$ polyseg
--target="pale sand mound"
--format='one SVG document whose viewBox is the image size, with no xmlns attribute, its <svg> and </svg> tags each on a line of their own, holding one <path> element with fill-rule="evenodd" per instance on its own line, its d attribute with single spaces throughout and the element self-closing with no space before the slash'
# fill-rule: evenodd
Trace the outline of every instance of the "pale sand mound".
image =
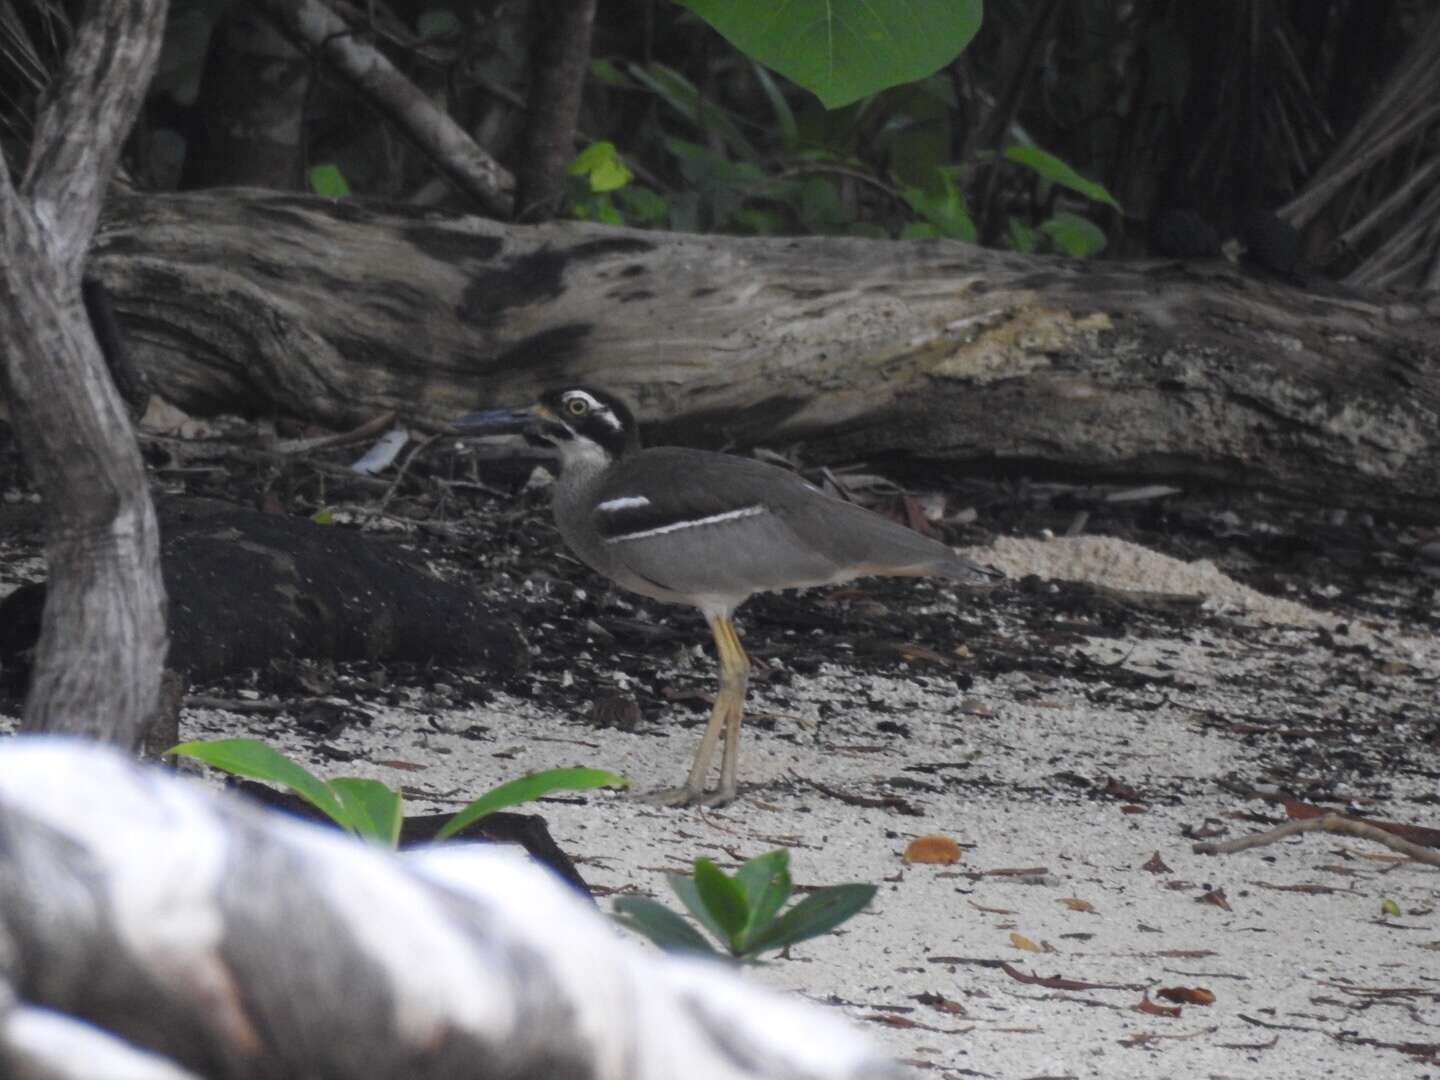
<svg viewBox="0 0 1440 1080">
<path fill-rule="evenodd" d="M 1013 579 L 1032 573 L 1042 578 L 1089 582 L 1123 590 L 1204 595 L 1207 607 L 1247 613 L 1265 623 L 1334 628 L 1339 620 L 1296 602 L 1267 596 L 1228 577 L 1209 560 L 1185 562 L 1117 538 L 1101 536 L 1077 536 L 1045 540 L 1001 536 L 989 547 L 969 550 L 968 557 L 1001 569 Z"/>
</svg>

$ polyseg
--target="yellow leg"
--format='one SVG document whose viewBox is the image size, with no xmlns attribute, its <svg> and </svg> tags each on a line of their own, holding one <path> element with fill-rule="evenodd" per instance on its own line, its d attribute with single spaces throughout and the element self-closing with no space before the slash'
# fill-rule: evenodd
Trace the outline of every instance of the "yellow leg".
<svg viewBox="0 0 1440 1080">
<path fill-rule="evenodd" d="M 737 794 L 737 779 L 740 733 L 747 693 L 750 662 L 739 639 L 732 621 L 727 618 L 715 626 L 717 647 L 721 657 L 721 685 L 717 700 L 717 706 L 725 702 L 725 735 L 720 785 L 715 797 L 722 802 L 733 801 Z"/>
<path fill-rule="evenodd" d="M 710 719 L 684 786 L 654 793 L 645 800 L 664 805 L 723 805 L 733 800 L 737 793 L 738 747 L 749 675 L 749 661 L 730 618 L 726 615 L 709 617 L 719 661 L 720 685 Z M 707 794 L 705 787 L 717 745 L 723 733 L 724 739 L 720 787 Z"/>
</svg>

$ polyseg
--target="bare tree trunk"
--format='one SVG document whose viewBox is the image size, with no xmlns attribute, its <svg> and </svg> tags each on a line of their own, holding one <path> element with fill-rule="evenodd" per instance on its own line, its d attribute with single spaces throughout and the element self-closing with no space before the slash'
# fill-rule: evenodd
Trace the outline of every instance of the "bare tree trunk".
<svg viewBox="0 0 1440 1080">
<path fill-rule="evenodd" d="M 159 573 L 157 528 L 140 457 L 123 403 L 106 370 L 81 300 L 81 269 L 99 214 L 101 198 L 158 56 L 166 6 L 164 0 L 96 0 L 85 7 L 72 47 L 37 122 L 27 168 L 18 186 L 0 161 L 0 340 L 4 340 L 4 382 L 21 447 L 46 504 L 50 586 L 36 664 L 22 725 L 25 730 L 87 734 L 134 748 L 155 708 L 165 650 L 164 596 Z"/>
<path fill-rule="evenodd" d="M 595 381 L 631 398 L 652 440 L 704 445 L 805 444 L 813 460 L 836 461 L 894 452 L 988 470 L 1259 490 L 1290 498 L 1440 521 L 1440 308 L 1432 302 L 1259 280 L 1225 263 L 1084 262 L 989 251 L 956 242 L 690 236 L 559 222 L 524 228 L 476 218 L 439 219 L 285 195 L 233 191 L 116 200 L 92 266 L 113 292 L 136 357 L 160 394 L 190 411 L 250 409 L 288 413 L 343 428 L 388 410 L 433 428 L 481 403 L 520 404 L 556 381 Z"/>
<path fill-rule="evenodd" d="M 584 81 L 589 69 L 591 34 L 597 0 L 531 0 L 531 19 L 535 34 L 530 53 L 529 123 L 525 131 L 523 157 L 518 174 L 517 219 L 528 223 L 553 219 L 562 201 L 567 167 L 573 155 Z"/>
<path fill-rule="evenodd" d="M 247 185 L 293 190 L 302 186 L 303 146 L 303 111 L 313 64 L 299 52 L 271 21 L 247 1 L 234 5 L 218 19 L 212 32 L 196 107 L 200 120 L 195 138 L 187 146 L 182 182 L 185 188 Z"/>
</svg>

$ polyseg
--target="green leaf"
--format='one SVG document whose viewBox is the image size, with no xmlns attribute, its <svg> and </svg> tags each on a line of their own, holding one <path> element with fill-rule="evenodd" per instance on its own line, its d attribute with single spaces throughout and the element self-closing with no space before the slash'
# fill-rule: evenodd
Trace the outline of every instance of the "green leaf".
<svg viewBox="0 0 1440 1080">
<path fill-rule="evenodd" d="M 680 875 L 667 875 L 667 879 L 672 889 L 692 915 L 718 940 L 725 942 L 729 938 L 724 928 L 702 897 L 694 878 Z"/>
<path fill-rule="evenodd" d="M 1037 244 L 1036 231 L 1019 218 L 1013 215 L 1008 218 L 1007 227 L 1008 239 L 1012 250 L 1023 253 L 1033 253 Z"/>
<path fill-rule="evenodd" d="M 193 741 L 172 746 L 166 753 L 188 756 L 231 774 L 285 785 L 343 827 L 352 828 L 339 799 L 329 785 L 283 754 L 257 740 L 241 738 Z"/>
<path fill-rule="evenodd" d="M 307 170 L 307 178 L 310 188 L 315 194 L 331 198 L 344 198 L 350 194 L 350 189 L 339 167 L 330 163 L 314 165 Z"/>
<path fill-rule="evenodd" d="M 744 892 L 739 883 L 725 874 L 712 860 L 702 858 L 695 861 L 693 879 L 699 898 L 720 929 L 719 938 L 731 945 L 732 953 L 749 920 L 749 911 Z"/>
<path fill-rule="evenodd" d="M 333 524 L 334 520 L 332 511 L 327 508 L 322 508 L 311 515 L 312 522 L 321 525 L 329 525 Z"/>
<path fill-rule="evenodd" d="M 1075 214 L 1061 212 L 1039 226 L 1039 231 L 1051 239 L 1055 246 L 1066 255 L 1083 258 L 1097 253 L 1105 248 L 1106 240 L 1104 232 L 1092 222 Z"/>
<path fill-rule="evenodd" d="M 792 883 L 788 868 L 789 852 L 782 849 L 750 859 L 736 871 L 735 880 L 742 891 L 749 915 L 741 937 L 742 952 L 749 942 L 767 929 L 792 892 Z"/>
<path fill-rule="evenodd" d="M 1382 900 L 1381 909 L 1383 915 L 1393 917 L 1398 917 L 1402 914 L 1401 909 L 1397 902 L 1392 899 L 1387 899 Z"/>
<path fill-rule="evenodd" d="M 936 234 L 970 243 L 976 241 L 976 230 L 963 193 L 959 189 L 950 173 L 942 170 L 938 173 L 934 191 L 912 187 L 905 189 L 903 195 L 907 203 L 932 226 Z M 909 235 L 930 235 L 926 233 L 913 233 Z"/>
<path fill-rule="evenodd" d="M 1062 186 L 1093 200 L 1101 202 L 1120 210 L 1121 206 L 1103 185 L 1082 176 L 1063 160 L 1037 147 L 1017 145 L 1006 147 L 1003 155 L 1007 160 L 1031 169 L 1044 179 Z"/>
<path fill-rule="evenodd" d="M 401 794 L 379 780 L 362 778 L 346 777 L 330 780 L 329 786 L 339 798 L 350 827 L 360 835 L 392 848 L 397 847 L 403 818 Z"/>
<path fill-rule="evenodd" d="M 626 787 L 629 782 L 623 777 L 607 771 L 590 768 L 563 768 L 543 771 L 500 785 L 468 804 L 453 816 L 437 833 L 436 840 L 443 841 L 490 813 L 514 805 L 535 799 L 556 790 L 585 790 L 603 786 Z"/>
<path fill-rule="evenodd" d="M 614 920 L 647 938 L 666 952 L 697 953 L 713 956 L 719 955 L 698 931 L 681 916 L 653 899 L 635 896 L 617 898 L 614 904 Z"/>
<path fill-rule="evenodd" d="M 753 955 L 765 950 L 782 948 L 829 932 L 861 911 L 872 900 L 878 888 L 870 884 L 847 884 L 819 889 L 788 910 L 764 932 L 749 944 L 746 955 Z"/>
<path fill-rule="evenodd" d="M 613 143 L 602 139 L 591 144 L 578 154 L 567 170 L 572 175 L 587 177 L 590 191 L 597 193 L 610 192 L 626 186 L 633 178 L 633 173 L 626 167 Z"/>
<path fill-rule="evenodd" d="M 629 220 L 637 225 L 659 225 L 665 221 L 670 210 L 668 199 L 646 188 L 632 185 L 619 191 L 616 196 Z"/>
<path fill-rule="evenodd" d="M 909 0 L 904 4 L 871 3 L 866 0 L 716 0 L 680 0 L 743 52 L 816 94 L 827 108 L 834 109 L 891 86 L 924 78 L 954 59 L 980 28 L 982 0 Z"/>
<path fill-rule="evenodd" d="M 598 58 L 591 61 L 590 71 L 591 77 L 602 84 L 624 88 L 633 88 L 633 84 L 629 77 L 611 60 L 604 58 Z"/>
</svg>

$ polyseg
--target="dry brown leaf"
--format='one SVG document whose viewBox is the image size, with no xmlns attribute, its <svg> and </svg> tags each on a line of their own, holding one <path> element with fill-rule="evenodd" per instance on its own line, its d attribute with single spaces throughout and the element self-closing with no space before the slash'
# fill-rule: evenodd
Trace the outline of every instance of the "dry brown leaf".
<svg viewBox="0 0 1440 1080">
<path fill-rule="evenodd" d="M 1151 873 L 1157 874 L 1172 873 L 1171 869 L 1164 861 L 1157 849 L 1147 862 L 1142 865 L 1141 869 Z"/>
<path fill-rule="evenodd" d="M 967 1016 L 968 1012 L 962 1004 L 935 993 L 925 992 L 912 997 L 912 999 L 922 1004 L 941 1012 L 952 1015 Z"/>
<path fill-rule="evenodd" d="M 1069 910 L 1087 913 L 1096 913 L 1095 907 L 1089 901 L 1074 897 L 1060 898 L 1058 902 L 1064 904 Z"/>
<path fill-rule="evenodd" d="M 903 856 L 905 862 L 930 864 L 951 865 L 960 861 L 962 857 L 961 849 L 956 841 L 945 835 L 931 834 L 913 838 L 907 846 Z"/>
<path fill-rule="evenodd" d="M 1223 889 L 1216 889 L 1208 891 L 1196 898 L 1198 902 L 1212 905 L 1220 908 L 1228 912 L 1233 910 L 1229 904 Z"/>
<path fill-rule="evenodd" d="M 1156 990 L 1156 996 L 1180 1004 L 1191 1004 L 1208 1006 L 1214 1004 L 1216 998 L 1214 993 L 1206 989 L 1195 987 L 1170 987 Z"/>
<path fill-rule="evenodd" d="M 1009 940 L 1014 947 L 1027 951 L 1039 953 L 1047 951 L 1043 946 L 1025 937 L 1017 932 L 1011 932 L 1009 936 Z"/>
<path fill-rule="evenodd" d="M 1156 1004 L 1146 994 L 1138 1005 L 1134 1006 L 1134 1010 L 1153 1015 L 1180 1018 L 1182 1009 L 1178 1006 L 1165 1006 Z"/>
</svg>

